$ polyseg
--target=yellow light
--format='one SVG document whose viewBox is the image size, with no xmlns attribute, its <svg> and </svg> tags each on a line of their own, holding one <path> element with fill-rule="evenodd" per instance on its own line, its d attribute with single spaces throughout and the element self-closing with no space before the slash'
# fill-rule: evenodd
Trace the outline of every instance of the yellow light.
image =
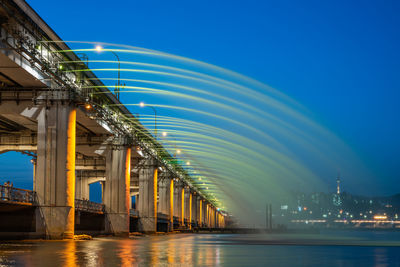
<svg viewBox="0 0 400 267">
<path fill-rule="evenodd" d="M 92 109 L 92 105 L 90 103 L 86 103 L 85 105 L 85 109 L 88 110 Z"/>
<path fill-rule="evenodd" d="M 101 47 L 103 46 L 97 45 L 95 48 L 97 52 L 101 52 L 103 48 Z"/>
<path fill-rule="evenodd" d="M 182 151 L 178 149 L 176 152 L 178 153 L 176 154 L 180 154 L 181 152 Z"/>
<path fill-rule="evenodd" d="M 144 102 L 140 102 L 139 105 L 140 107 L 144 107 L 145 106 Z"/>
<path fill-rule="evenodd" d="M 387 218 L 387 216 L 385 215 L 375 215 L 373 218 L 376 220 L 386 220 Z"/>
<path fill-rule="evenodd" d="M 201 181 L 202 179 L 200 176 L 199 180 Z"/>
<path fill-rule="evenodd" d="M 167 132 L 162 132 L 162 136 L 166 137 L 167 136 Z"/>
<path fill-rule="evenodd" d="M 186 165 L 190 165 L 190 161 L 188 161 L 187 160 Z"/>
</svg>

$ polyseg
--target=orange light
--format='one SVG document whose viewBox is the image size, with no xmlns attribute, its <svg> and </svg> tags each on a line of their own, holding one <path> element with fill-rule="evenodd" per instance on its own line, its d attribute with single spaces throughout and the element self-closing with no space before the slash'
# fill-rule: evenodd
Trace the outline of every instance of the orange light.
<svg viewBox="0 0 400 267">
<path fill-rule="evenodd" d="M 153 187 L 154 193 L 153 191 L 154 197 L 154 218 L 157 218 L 157 196 L 158 192 L 157 193 L 158 185 L 157 187 L 158 175 L 158 169 L 156 168 L 155 167 L 153 177 L 154 185 L 154 189 Z M 155 224 L 157 227 L 157 219 L 155 220 Z"/>
<path fill-rule="evenodd" d="M 372 218 L 374 218 L 374 220 L 386 220 L 387 218 L 387 216 L 385 215 L 376 215 Z"/>
<path fill-rule="evenodd" d="M 73 239 L 74 235 L 75 217 L 75 159 L 76 137 L 76 109 L 72 109 L 69 114 L 68 120 L 67 133 L 67 144 L 66 167 L 66 192 L 67 197 L 66 202 L 66 206 L 71 207 L 67 215 L 67 221 L 64 234 L 64 238 L 69 239 Z"/>
<path fill-rule="evenodd" d="M 86 103 L 85 105 L 85 109 L 88 110 L 92 109 L 92 105 L 90 103 Z"/>
<path fill-rule="evenodd" d="M 173 218 L 174 208 L 173 209 L 174 200 L 173 202 L 174 196 L 173 198 L 174 194 L 174 180 L 172 179 L 170 183 L 170 221 L 172 226 L 173 224 Z"/>
</svg>

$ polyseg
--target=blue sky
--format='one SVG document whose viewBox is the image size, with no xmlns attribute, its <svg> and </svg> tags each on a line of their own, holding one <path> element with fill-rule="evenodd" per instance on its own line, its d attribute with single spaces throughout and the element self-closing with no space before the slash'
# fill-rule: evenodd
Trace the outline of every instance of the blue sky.
<svg viewBox="0 0 400 267">
<path fill-rule="evenodd" d="M 62 5 L 50 0 L 29 0 L 27 1 L 53 29 L 65 40 L 100 41 L 126 44 L 159 50 L 207 62 L 233 70 L 261 81 L 291 96 L 309 109 L 311 116 L 336 134 L 354 149 L 373 171 L 381 185 L 379 194 L 390 194 L 400 191 L 400 186 L 397 180 L 399 176 L 400 122 L 399 116 L 400 82 L 399 78 L 400 64 L 400 16 L 400 2 L 396 1 L 219 1 L 91 1 L 81 1 L 71 0 Z"/>
</svg>

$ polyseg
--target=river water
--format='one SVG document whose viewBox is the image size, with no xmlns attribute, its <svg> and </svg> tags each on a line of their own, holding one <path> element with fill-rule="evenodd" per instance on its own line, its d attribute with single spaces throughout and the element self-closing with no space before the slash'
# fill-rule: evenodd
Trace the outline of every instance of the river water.
<svg viewBox="0 0 400 267">
<path fill-rule="evenodd" d="M 173 234 L 169 235 L 137 237 L 128 239 L 110 238 L 98 238 L 88 241 L 36 241 L 2 242 L 0 246 L 0 266 L 167 266 L 381 266 L 400 266 L 400 232 L 338 231 L 326 232 L 318 234 L 239 234 L 235 235 L 225 234 Z"/>
</svg>

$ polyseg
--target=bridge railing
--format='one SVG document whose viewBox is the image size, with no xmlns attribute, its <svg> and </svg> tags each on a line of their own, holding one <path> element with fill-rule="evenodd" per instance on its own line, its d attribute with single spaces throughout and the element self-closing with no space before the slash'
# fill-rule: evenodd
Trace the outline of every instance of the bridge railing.
<svg viewBox="0 0 400 267">
<path fill-rule="evenodd" d="M 34 191 L 16 188 L 9 186 L 0 185 L 0 200 L 3 201 L 19 203 L 23 203 L 36 204 L 36 199 L 35 195 L 36 195 Z"/>
<path fill-rule="evenodd" d="M 89 212 L 102 213 L 105 211 L 105 205 L 103 204 L 90 201 L 89 200 L 75 199 L 75 208 L 76 210 Z"/>
</svg>

